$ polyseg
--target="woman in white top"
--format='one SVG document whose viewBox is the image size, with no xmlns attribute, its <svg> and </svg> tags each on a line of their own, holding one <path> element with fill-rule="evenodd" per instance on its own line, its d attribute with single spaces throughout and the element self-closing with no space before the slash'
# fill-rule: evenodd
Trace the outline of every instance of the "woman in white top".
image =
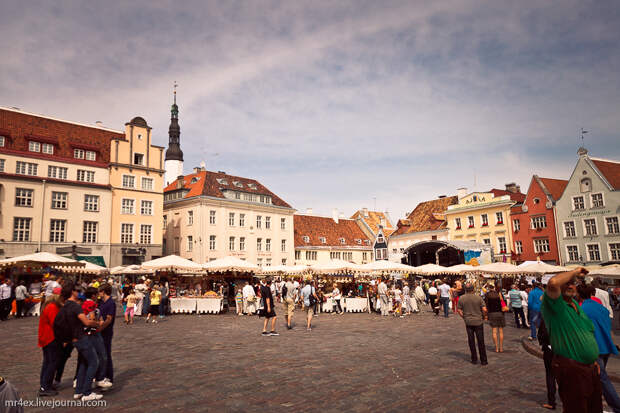
<svg viewBox="0 0 620 413">
<path fill-rule="evenodd" d="M 337 311 L 339 314 L 343 314 L 343 311 L 340 303 L 341 299 L 341 295 L 340 291 L 336 285 L 334 285 L 334 288 L 332 292 L 332 297 L 334 300 L 335 304 L 334 311 L 336 311 L 336 307 L 337 307 Z"/>
</svg>

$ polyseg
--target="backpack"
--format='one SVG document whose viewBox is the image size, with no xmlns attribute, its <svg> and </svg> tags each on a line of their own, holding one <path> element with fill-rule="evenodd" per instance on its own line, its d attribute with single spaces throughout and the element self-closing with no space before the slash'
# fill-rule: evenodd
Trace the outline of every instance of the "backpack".
<svg viewBox="0 0 620 413">
<path fill-rule="evenodd" d="M 69 315 L 65 305 L 60 309 L 55 318 L 53 324 L 53 330 L 55 339 L 61 343 L 67 343 L 72 341 L 72 332 L 69 321 Z"/>
<path fill-rule="evenodd" d="M 283 299 L 286 299 L 287 294 L 288 290 L 286 286 L 286 284 L 284 284 L 282 288 L 282 290 L 281 295 Z"/>
<path fill-rule="evenodd" d="M 314 287 L 311 287 L 310 292 L 309 299 L 310 307 L 314 306 L 315 305 L 317 301 L 313 294 L 315 291 Z"/>
</svg>

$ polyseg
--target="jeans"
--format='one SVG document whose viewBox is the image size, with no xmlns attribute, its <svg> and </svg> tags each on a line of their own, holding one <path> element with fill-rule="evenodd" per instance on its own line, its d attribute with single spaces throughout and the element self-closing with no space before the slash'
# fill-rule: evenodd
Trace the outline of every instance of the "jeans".
<svg viewBox="0 0 620 413">
<path fill-rule="evenodd" d="M 111 334 L 106 334 L 104 329 L 104 333 L 101 334 L 103 339 L 104 346 L 106 353 L 107 364 L 106 369 L 106 378 L 108 378 L 110 382 L 114 382 L 114 376 L 112 356 L 111 351 L 111 347 L 113 335 Z M 113 327 L 109 326 L 107 328 L 111 329 Z"/>
<path fill-rule="evenodd" d="M 615 389 L 615 388 L 606 372 L 606 367 L 609 357 L 609 353 L 604 355 L 599 355 L 597 362 L 600 367 L 600 378 L 602 386 L 602 392 L 605 399 L 607 403 L 612 409 L 616 413 L 620 413 L 620 399 Z"/>
<path fill-rule="evenodd" d="M 166 313 L 166 298 L 164 297 L 162 297 L 159 306 L 159 315 L 160 317 L 164 317 Z"/>
<path fill-rule="evenodd" d="M 59 382 L 61 381 L 65 366 L 67 361 L 70 357 L 74 347 L 73 347 L 72 343 L 68 343 L 64 346 L 60 344 L 60 352 L 58 361 L 56 369 L 55 381 Z"/>
<path fill-rule="evenodd" d="M 78 368 L 77 385 L 75 390 L 75 394 L 81 394 L 85 397 L 91 393 L 92 382 L 97 370 L 99 363 L 98 357 L 89 337 L 85 335 L 77 341 L 73 343 L 74 347 L 78 350 L 79 355 L 83 357 L 86 363 L 86 368 Z"/>
<path fill-rule="evenodd" d="M 468 342 L 470 350 L 472 363 L 478 361 L 478 356 L 476 352 L 476 340 L 478 345 L 478 351 L 480 355 L 480 361 L 483 363 L 487 363 L 487 357 L 485 345 L 484 340 L 484 334 L 483 325 L 475 326 L 466 325 L 467 334 L 468 338 Z"/>
<path fill-rule="evenodd" d="M 440 304 L 443 305 L 444 313 L 445 318 L 449 317 L 449 306 L 450 298 L 448 297 L 440 297 Z"/>
<path fill-rule="evenodd" d="M 18 318 L 20 318 L 25 315 L 24 314 L 25 300 L 16 300 L 16 317 Z"/>
<path fill-rule="evenodd" d="M 104 342 L 102 338 L 101 333 L 94 333 L 88 337 L 90 342 L 96 353 L 99 361 L 97 370 L 95 376 L 96 381 L 102 381 L 106 376 L 107 360 L 107 356 L 106 351 L 104 346 Z M 86 368 L 85 361 L 83 357 L 79 359 L 80 364 L 78 367 L 78 376 L 79 378 L 81 368 Z"/>
<path fill-rule="evenodd" d="M 522 325 L 525 328 L 527 324 L 525 320 L 525 317 L 524 312 L 522 307 L 513 307 L 513 309 L 515 320 L 516 327 L 520 329 Z"/>
<path fill-rule="evenodd" d="M 50 390 L 53 383 L 53 381 L 61 355 L 61 350 L 60 345 L 55 339 L 50 343 L 42 348 L 43 354 L 43 360 L 40 377 L 40 386 L 42 390 Z"/>
<path fill-rule="evenodd" d="M 538 338 L 537 337 L 537 328 L 539 327 L 540 323 L 541 316 L 540 311 L 532 309 L 531 310 L 530 308 L 528 313 L 531 332 L 530 336 L 534 339 Z"/>
<path fill-rule="evenodd" d="M 4 299 L 0 300 L 0 320 L 4 321 L 7 320 L 11 309 L 11 298 L 7 298 L 9 299 Z"/>
<path fill-rule="evenodd" d="M 340 302 L 342 300 L 338 299 L 334 299 L 335 306 L 334 310 L 337 306 L 337 311 L 338 313 L 342 313 L 343 311 Z"/>
<path fill-rule="evenodd" d="M 552 367 L 553 355 L 553 351 L 543 349 L 543 359 L 545 368 L 546 378 L 547 396 L 547 400 L 548 404 L 554 407 L 556 406 L 556 397 L 555 399 L 556 391 L 556 382 Z"/>
</svg>

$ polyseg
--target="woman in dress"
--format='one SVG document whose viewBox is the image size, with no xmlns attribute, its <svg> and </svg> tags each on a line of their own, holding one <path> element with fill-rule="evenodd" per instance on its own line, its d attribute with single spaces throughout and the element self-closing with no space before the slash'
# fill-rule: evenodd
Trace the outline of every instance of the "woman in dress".
<svg viewBox="0 0 620 413">
<path fill-rule="evenodd" d="M 501 353 L 503 352 L 504 333 L 503 330 L 506 324 L 505 317 L 502 306 L 502 300 L 505 304 L 504 298 L 501 292 L 501 288 L 499 284 L 494 288 L 494 283 L 489 283 L 490 291 L 485 296 L 486 305 L 488 312 L 489 323 L 490 323 L 492 330 L 492 335 L 495 346 L 495 351 Z"/>
</svg>

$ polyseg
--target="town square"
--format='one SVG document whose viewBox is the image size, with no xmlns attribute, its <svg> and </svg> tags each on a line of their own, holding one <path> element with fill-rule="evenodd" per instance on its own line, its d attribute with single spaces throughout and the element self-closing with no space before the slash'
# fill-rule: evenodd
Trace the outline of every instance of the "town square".
<svg viewBox="0 0 620 413">
<path fill-rule="evenodd" d="M 0 60 L 0 372 L 0 413 L 62 411 L 185 412 L 314 411 L 527 412 L 555 410 L 567 413 L 620 412 L 620 120 L 620 7 L 614 1 L 384 1 L 144 1 L 1 1 L 0 40 L 5 58 Z"/>
</svg>

